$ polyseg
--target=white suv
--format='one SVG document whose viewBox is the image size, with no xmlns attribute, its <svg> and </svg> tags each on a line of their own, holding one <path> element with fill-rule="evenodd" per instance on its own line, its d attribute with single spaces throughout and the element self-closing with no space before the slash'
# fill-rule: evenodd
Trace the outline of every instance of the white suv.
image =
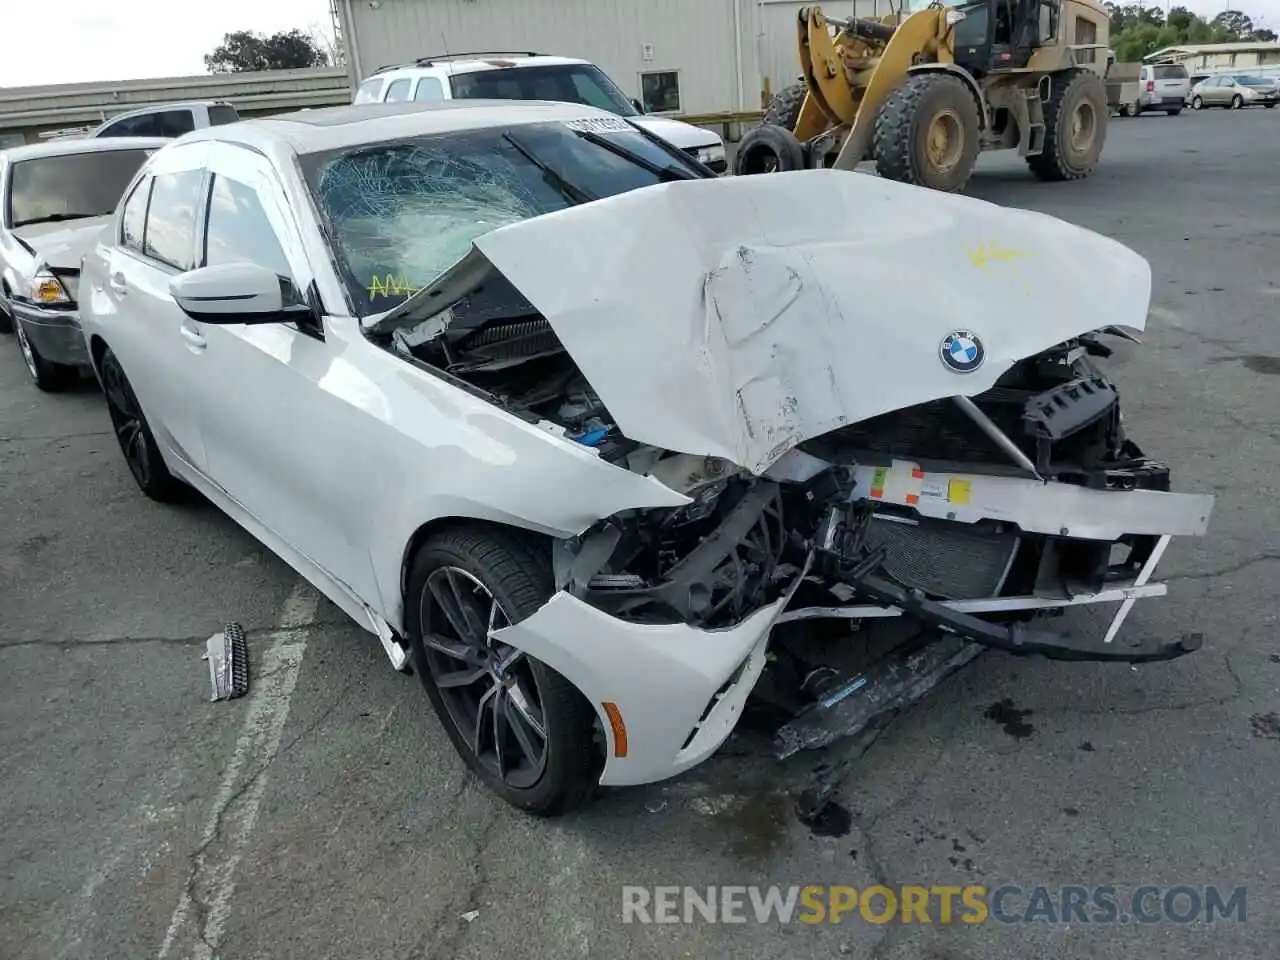
<svg viewBox="0 0 1280 960">
<path fill-rule="evenodd" d="M 1189 75 L 1185 67 L 1179 64 L 1142 65 L 1140 73 L 1139 112 L 1162 110 L 1171 115 L 1176 115 L 1181 112 L 1190 93 L 1191 85 Z"/>
<path fill-rule="evenodd" d="M 592 106 L 623 116 L 703 163 L 719 174 L 727 169 L 723 140 L 714 132 L 670 118 L 645 115 L 639 102 L 629 98 L 597 65 L 584 60 L 527 53 L 470 53 L 418 59 L 413 63 L 383 67 L 361 83 L 353 102 L 362 103 L 464 99 L 561 101 Z"/>
</svg>

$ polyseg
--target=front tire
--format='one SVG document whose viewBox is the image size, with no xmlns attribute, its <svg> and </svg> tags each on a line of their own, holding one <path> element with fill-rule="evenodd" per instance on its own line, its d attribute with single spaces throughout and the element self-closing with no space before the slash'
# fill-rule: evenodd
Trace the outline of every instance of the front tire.
<svg viewBox="0 0 1280 960">
<path fill-rule="evenodd" d="M 541 661 L 491 640 L 490 634 L 500 627 L 523 620 L 539 609 L 554 593 L 550 552 L 517 532 L 462 525 L 430 537 L 413 558 L 406 591 L 406 626 L 418 675 L 449 738 L 469 769 L 499 796 L 518 808 L 539 816 L 556 816 L 580 808 L 592 799 L 599 777 L 601 756 L 593 708 L 573 685 Z"/>
<path fill-rule="evenodd" d="M 1025 158 L 1034 176 L 1043 181 L 1060 181 L 1082 179 L 1092 172 L 1101 154 L 1106 134 L 1106 90 L 1102 80 L 1092 71 L 1077 68 L 1066 72 L 1052 84 L 1051 98 L 1044 105 L 1045 140 L 1042 153 Z"/>
<path fill-rule="evenodd" d="M 1239 94 L 1233 96 L 1232 100 L 1231 100 L 1229 109 L 1236 110 L 1242 109 L 1244 104 L 1243 99 Z"/>
<path fill-rule="evenodd" d="M 946 192 L 958 192 L 964 189 L 973 171 L 980 146 L 978 104 L 964 83 L 955 77 L 939 73 L 926 73 L 911 76 L 889 95 L 876 118 L 873 138 L 877 172 L 884 178 Z"/>
<path fill-rule="evenodd" d="M 787 86 L 771 97 L 763 115 L 762 122 L 768 125 L 781 126 L 793 134 L 808 90 L 806 82 L 800 81 Z"/>
<path fill-rule="evenodd" d="M 61 392 L 75 383 L 79 378 L 79 371 L 74 367 L 56 363 L 45 359 L 29 340 L 20 319 L 15 318 L 13 326 L 26 369 L 36 387 L 45 392 Z"/>
<path fill-rule="evenodd" d="M 116 437 L 127 464 L 140 490 L 148 497 L 158 502 L 173 503 L 182 501 L 187 493 L 187 487 L 170 473 L 144 415 L 140 404 L 116 356 L 109 348 L 103 352 L 98 364 L 109 414 Z"/>
</svg>

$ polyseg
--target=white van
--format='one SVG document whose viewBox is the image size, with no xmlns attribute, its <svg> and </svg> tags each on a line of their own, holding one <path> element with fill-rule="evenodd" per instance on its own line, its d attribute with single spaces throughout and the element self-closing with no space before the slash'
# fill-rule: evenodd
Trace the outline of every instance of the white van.
<svg viewBox="0 0 1280 960">
<path fill-rule="evenodd" d="M 723 139 L 712 131 L 667 117 L 646 115 L 638 101 L 629 98 L 597 65 L 585 60 L 528 53 L 470 53 L 451 56 L 423 58 L 409 64 L 382 67 L 359 85 L 354 104 L 416 100 L 421 101 L 461 99 L 545 100 L 585 104 L 619 114 L 722 174 L 727 168 Z"/>
</svg>

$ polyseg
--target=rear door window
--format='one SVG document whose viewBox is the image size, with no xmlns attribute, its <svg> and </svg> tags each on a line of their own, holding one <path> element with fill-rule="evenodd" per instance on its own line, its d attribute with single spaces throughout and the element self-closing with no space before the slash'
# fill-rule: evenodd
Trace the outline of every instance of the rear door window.
<svg viewBox="0 0 1280 960">
<path fill-rule="evenodd" d="M 158 120 L 162 137 L 178 137 L 195 129 L 194 115 L 190 109 L 164 111 L 158 114 Z"/>
<path fill-rule="evenodd" d="M 358 104 L 379 102 L 382 89 L 384 84 L 384 80 L 380 78 L 375 78 L 364 81 L 359 87 L 352 103 Z"/>
<path fill-rule="evenodd" d="M 209 122 L 211 126 L 223 125 L 237 122 L 241 119 L 237 111 L 233 106 L 220 104 L 208 107 Z"/>
<path fill-rule="evenodd" d="M 203 170 L 191 170 L 167 174 L 157 174 L 153 180 L 150 203 L 147 209 L 144 252 L 147 256 L 183 271 L 191 269 L 194 265 L 196 216 L 200 203 L 204 174 Z"/>
<path fill-rule="evenodd" d="M 436 77 L 421 77 L 414 93 L 414 101 L 437 101 L 443 99 L 443 88 L 441 83 Z"/>
<path fill-rule="evenodd" d="M 1188 74 L 1184 67 L 1178 66 L 1157 66 L 1155 69 L 1155 78 L 1161 80 L 1184 80 L 1188 78 Z"/>
<path fill-rule="evenodd" d="M 133 136 L 154 137 L 161 136 L 159 119 L 156 113 L 147 113 L 124 118 L 110 124 L 101 131 L 100 136 L 115 137 L 129 137 Z"/>
<path fill-rule="evenodd" d="M 385 102 L 396 102 L 407 101 L 409 98 L 409 88 L 412 80 L 406 78 L 402 78 L 394 81 L 390 84 L 385 97 Z"/>
</svg>

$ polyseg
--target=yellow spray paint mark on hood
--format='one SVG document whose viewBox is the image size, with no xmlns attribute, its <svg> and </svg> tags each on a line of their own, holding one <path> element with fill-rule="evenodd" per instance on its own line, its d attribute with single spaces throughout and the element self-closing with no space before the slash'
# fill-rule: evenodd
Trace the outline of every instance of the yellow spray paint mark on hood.
<svg viewBox="0 0 1280 960">
<path fill-rule="evenodd" d="M 996 243 L 982 243 L 977 248 L 967 251 L 971 262 L 976 268 L 985 270 L 994 265 L 1006 263 L 1031 256 L 1031 252 L 1020 250 L 1005 248 Z"/>
</svg>

